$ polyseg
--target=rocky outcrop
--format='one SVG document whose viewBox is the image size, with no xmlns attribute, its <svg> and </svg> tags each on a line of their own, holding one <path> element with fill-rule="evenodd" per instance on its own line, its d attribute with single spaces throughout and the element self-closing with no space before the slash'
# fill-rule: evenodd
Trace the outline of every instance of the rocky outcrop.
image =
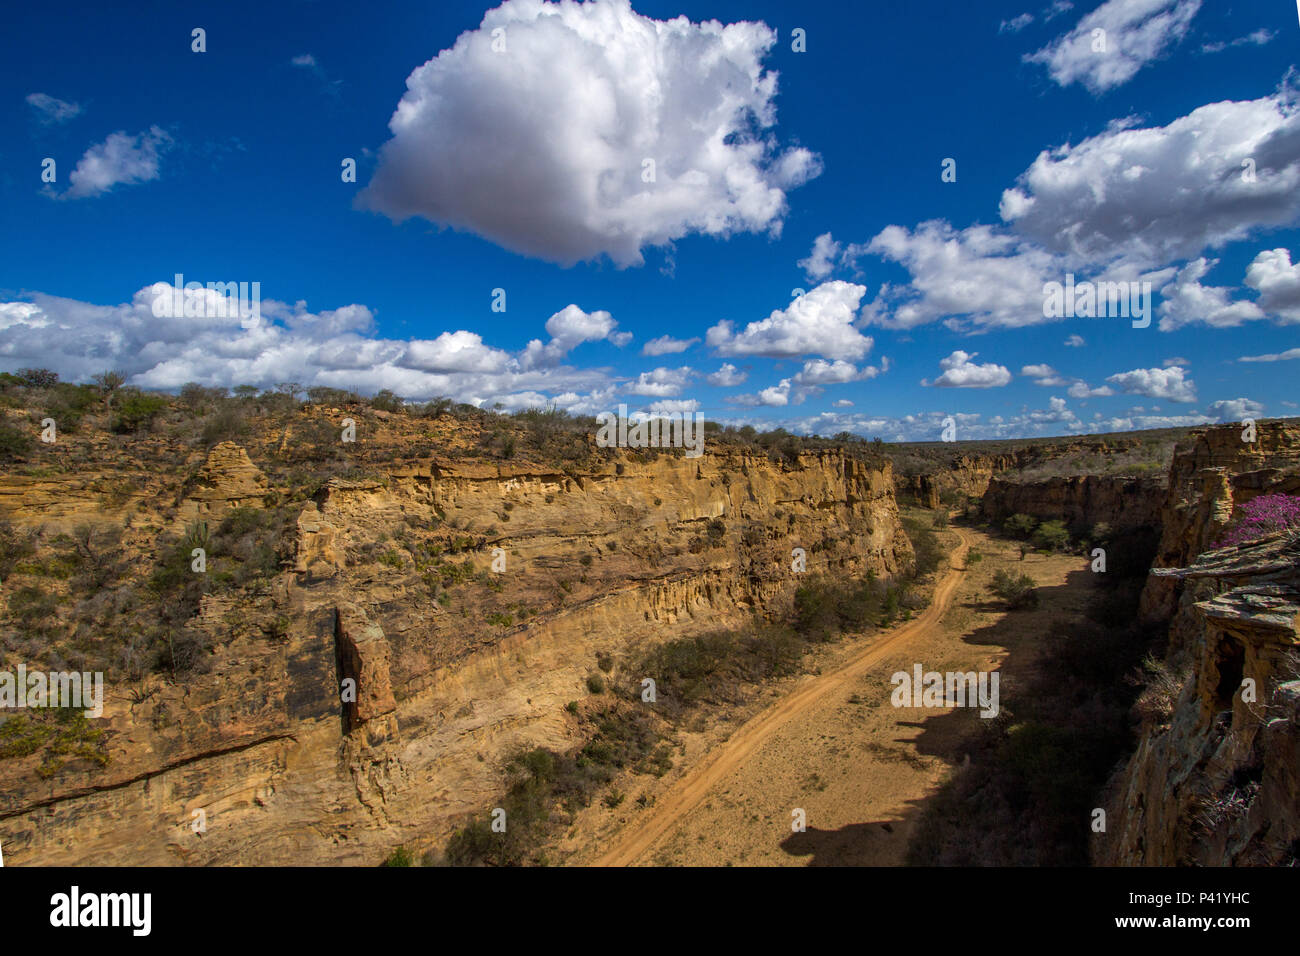
<svg viewBox="0 0 1300 956">
<path fill-rule="evenodd" d="M 951 499 L 955 496 L 963 498 L 977 498 L 984 495 L 994 475 L 1017 466 L 1019 459 L 1016 455 L 958 455 L 946 466 L 921 473 L 898 476 L 899 497 L 926 508 L 937 509 L 943 499 Z"/>
<path fill-rule="evenodd" d="M 1058 477 L 1026 482 L 997 477 L 992 478 L 982 499 L 982 511 L 986 518 L 998 524 L 1015 514 L 1027 514 L 1042 520 L 1060 520 L 1073 529 L 1091 529 L 1099 523 L 1106 523 L 1116 530 L 1158 527 L 1166 493 L 1164 478 L 1107 476 L 1081 476 L 1077 477 Z"/>
<path fill-rule="evenodd" d="M 1300 564 L 1300 535 L 1291 531 L 1246 545 L 1207 552 L 1187 568 L 1155 570 L 1156 579 L 1183 583 L 1175 624 L 1186 640 L 1172 654 L 1167 666 L 1173 673 L 1187 675 L 1181 693 L 1168 720 L 1145 728 L 1134 756 L 1114 780 L 1107 806 L 1107 831 L 1094 837 L 1093 858 L 1104 865 L 1296 865 L 1300 858 Z"/>
<path fill-rule="evenodd" d="M 231 509 L 239 507 L 260 507 L 264 505 L 268 487 L 267 479 L 251 460 L 244 448 L 228 440 L 213 447 L 194 479 L 187 484 L 179 511 L 180 520 L 187 521 L 211 516 L 219 517 Z"/>
<path fill-rule="evenodd" d="M 320 512 L 316 502 L 307 502 L 298 520 L 294 570 L 315 579 L 333 577 L 344 565 L 345 559 L 341 550 L 338 529 Z"/>
<path fill-rule="evenodd" d="M 1160 513 L 1161 539 L 1154 568 L 1184 568 L 1219 540 L 1238 506 L 1261 494 L 1300 494 L 1300 427 L 1288 422 L 1258 422 L 1253 433 L 1239 425 L 1214 426 L 1200 431 L 1191 443 L 1177 447 L 1169 473 L 1167 497 Z M 1142 597 L 1142 617 L 1149 621 L 1169 621 L 1177 608 L 1181 587 L 1178 578 L 1152 575 Z"/>
</svg>

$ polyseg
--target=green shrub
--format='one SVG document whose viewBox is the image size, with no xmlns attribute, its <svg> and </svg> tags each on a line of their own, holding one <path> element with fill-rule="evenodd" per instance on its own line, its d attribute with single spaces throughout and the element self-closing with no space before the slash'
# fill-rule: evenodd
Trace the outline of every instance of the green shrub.
<svg viewBox="0 0 1300 956">
<path fill-rule="evenodd" d="M 1012 610 L 1035 608 L 1039 605 L 1039 600 L 1034 580 L 1029 576 L 1024 574 L 1016 575 L 1008 572 L 1004 569 L 999 569 L 995 574 L 989 589 L 998 597 L 1005 601 Z"/>
<path fill-rule="evenodd" d="M 944 551 L 932 528 L 926 526 L 917 518 L 908 516 L 903 518 L 903 526 L 913 546 L 915 561 L 913 568 L 913 576 L 919 578 L 936 571 L 941 563 Z"/>
<path fill-rule="evenodd" d="M 369 404 L 374 409 L 392 413 L 399 413 L 405 410 L 405 404 L 402 398 L 387 389 L 383 389 L 370 399 Z"/>
<path fill-rule="evenodd" d="M 591 694 L 603 694 L 607 686 L 604 679 L 600 674 L 594 674 L 587 677 L 586 682 L 586 687 Z"/>
<path fill-rule="evenodd" d="M 133 389 L 119 391 L 114 404 L 114 415 L 111 426 L 115 433 L 134 433 L 151 423 L 169 404 L 168 399 L 163 396 Z"/>
<path fill-rule="evenodd" d="M 33 447 L 33 440 L 25 431 L 0 421 L 0 460 L 13 460 L 22 459 L 29 455 Z"/>
<path fill-rule="evenodd" d="M 415 860 L 413 852 L 404 846 L 400 846 L 395 849 L 392 852 L 382 865 L 384 867 L 411 867 L 415 865 Z"/>
<path fill-rule="evenodd" d="M 1069 545 L 1070 535 L 1063 522 L 1056 520 L 1043 522 L 1033 533 L 1032 537 L 1036 546 L 1045 550 L 1054 551 L 1059 551 L 1064 549 Z"/>
<path fill-rule="evenodd" d="M 1024 514 L 1016 514 L 1005 520 L 1003 527 L 1004 531 L 1010 535 L 1021 538 L 1028 538 L 1037 526 L 1039 522 L 1034 517 Z"/>
</svg>

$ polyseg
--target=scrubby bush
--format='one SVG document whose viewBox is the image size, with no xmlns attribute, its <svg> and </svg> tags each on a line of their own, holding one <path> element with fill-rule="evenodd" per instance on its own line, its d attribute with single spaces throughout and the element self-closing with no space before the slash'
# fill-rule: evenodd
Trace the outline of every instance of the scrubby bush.
<svg viewBox="0 0 1300 956">
<path fill-rule="evenodd" d="M 123 389 L 118 394 L 114 404 L 114 415 L 111 427 L 113 431 L 122 434 L 133 433 L 150 424 L 168 405 L 168 399 L 164 396 L 133 389 Z"/>
<path fill-rule="evenodd" d="M 932 528 L 926 526 L 918 519 L 909 516 L 903 518 L 903 527 L 912 543 L 915 559 L 913 571 L 914 577 L 920 578 L 937 570 L 941 563 L 944 552 Z"/>
<path fill-rule="evenodd" d="M 1012 610 L 1035 608 L 1039 603 L 1035 581 L 1026 574 L 1015 575 L 1003 569 L 998 569 L 990 585 L 991 592 L 1006 602 Z"/>
<path fill-rule="evenodd" d="M 383 389 L 376 393 L 369 401 L 371 408 L 391 413 L 399 413 L 405 410 L 405 404 L 402 398 L 387 389 Z"/>
<path fill-rule="evenodd" d="M 1063 522 L 1057 520 L 1045 521 L 1033 531 L 1032 540 L 1037 547 L 1051 551 L 1059 551 L 1064 549 L 1069 545 L 1070 535 Z"/>
<path fill-rule="evenodd" d="M 1024 514 L 1016 514 L 1005 520 L 1003 527 L 1004 531 L 1010 535 L 1021 538 L 1028 538 L 1037 526 L 1039 522 L 1034 517 Z"/>
<path fill-rule="evenodd" d="M 33 440 L 24 430 L 10 425 L 4 421 L 0 421 L 0 460 L 6 460 L 10 461 L 25 458 L 31 451 L 34 446 Z"/>
<path fill-rule="evenodd" d="M 17 370 L 17 378 L 22 385 L 29 388 L 51 388 L 60 380 L 58 374 L 48 369 L 40 368 L 25 368 Z"/>
</svg>

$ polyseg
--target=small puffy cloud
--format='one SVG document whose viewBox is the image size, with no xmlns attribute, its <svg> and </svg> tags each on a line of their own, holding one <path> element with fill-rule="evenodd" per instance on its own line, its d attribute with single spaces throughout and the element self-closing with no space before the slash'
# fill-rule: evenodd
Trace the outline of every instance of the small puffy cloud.
<svg viewBox="0 0 1300 956">
<path fill-rule="evenodd" d="M 971 361 L 978 354 L 957 350 L 939 363 L 944 372 L 933 382 L 923 380 L 922 385 L 938 387 L 979 388 L 1001 387 L 1007 385 L 1013 379 L 1010 371 L 1004 367 L 993 363 L 977 364 Z"/>
<path fill-rule="evenodd" d="M 1188 366 L 1191 364 L 1189 360 L 1184 357 L 1170 357 L 1162 360 L 1162 366 L 1167 368 L 1173 366 Z"/>
<path fill-rule="evenodd" d="M 1296 359 L 1300 359 L 1300 348 L 1294 348 L 1279 353 L 1275 353 L 1252 356 L 1243 356 L 1238 359 L 1239 362 L 1254 363 L 1268 363 Z"/>
<path fill-rule="evenodd" d="M 1248 418 L 1255 419 L 1259 418 L 1265 410 L 1262 404 L 1247 398 L 1237 398 L 1228 400 L 1221 400 L 1210 403 L 1207 409 L 1208 413 L 1224 423 L 1241 421 Z"/>
<path fill-rule="evenodd" d="M 1076 380 L 1070 384 L 1067 394 L 1072 398 L 1083 399 L 1095 397 L 1107 397 L 1113 395 L 1114 391 L 1109 386 L 1092 387 L 1082 380 Z"/>
<path fill-rule="evenodd" d="M 676 413 L 693 413 L 699 409 L 700 404 L 697 400 L 689 399 L 666 399 L 653 402 L 647 409 L 650 414 L 670 415 Z"/>
<path fill-rule="evenodd" d="M 148 131 L 131 137 L 124 132 L 113 133 L 103 142 L 89 148 L 69 175 L 70 186 L 57 198 L 72 199 L 96 196 L 107 192 L 117 185 L 141 183 L 159 178 L 159 157 L 172 142 L 172 138 L 161 128 L 154 126 Z"/>
<path fill-rule="evenodd" d="M 785 407 L 791 404 L 799 404 L 803 402 L 807 393 L 802 389 L 795 388 L 790 378 L 783 379 L 776 385 L 761 390 L 757 393 L 741 395 L 727 398 L 728 402 L 745 406 L 754 407 L 764 406 L 769 407 Z"/>
<path fill-rule="evenodd" d="M 742 384 L 748 377 L 747 373 L 739 370 L 734 364 L 724 363 L 716 372 L 709 374 L 706 378 L 707 383 L 716 387 L 733 387 Z"/>
<path fill-rule="evenodd" d="M 1292 264 L 1290 252 L 1284 248 L 1261 251 L 1248 267 L 1245 284 L 1259 293 L 1257 304 L 1264 312 L 1284 322 L 1300 322 L 1300 263 Z"/>
<path fill-rule="evenodd" d="M 480 335 L 469 331 L 461 330 L 443 333 L 433 340 L 414 340 L 409 343 L 406 353 L 400 362 L 403 366 L 429 372 L 498 372 L 504 369 L 509 359 L 508 353 L 485 345 Z"/>
<path fill-rule="evenodd" d="M 546 323 L 546 328 L 553 340 L 567 351 L 584 342 L 599 341 L 610 337 L 617 325 L 608 311 L 600 310 L 587 313 L 573 303 L 550 317 Z"/>
<path fill-rule="evenodd" d="M 606 340 L 620 347 L 630 340 L 632 334 L 616 332 L 617 324 L 608 311 L 600 310 L 588 313 L 573 303 L 549 317 L 545 327 L 551 338 L 545 345 L 538 339 L 530 340 L 521 358 L 524 368 L 538 368 L 556 365 L 561 362 L 572 349 L 586 342 Z"/>
<path fill-rule="evenodd" d="M 1145 66 L 1160 57 L 1184 38 L 1201 5 L 1201 0 L 1109 0 L 1082 18 L 1074 29 L 1034 53 L 1025 55 L 1025 62 L 1045 65 L 1051 77 L 1061 87 L 1081 82 L 1094 95 L 1100 94 L 1126 83 Z"/>
<path fill-rule="evenodd" d="M 805 361 L 803 368 L 793 379 L 796 384 L 808 386 L 812 386 L 847 383 L 865 378 L 871 378 L 880 373 L 875 367 L 868 367 L 860 371 L 853 363 L 837 360 L 831 362 L 821 359 Z"/>
<path fill-rule="evenodd" d="M 1093 388 L 1080 378 L 1068 379 L 1049 364 L 1034 364 L 1021 367 L 1020 375 L 1034 379 L 1034 385 L 1045 387 L 1068 387 L 1067 395 L 1072 398 L 1079 399 L 1108 396 L 1114 394 L 1112 389 L 1107 386 Z"/>
<path fill-rule="evenodd" d="M 297 67 L 310 69 L 317 66 L 317 62 L 314 56 L 310 54 L 303 54 L 292 57 L 291 64 Z"/>
<path fill-rule="evenodd" d="M 642 349 L 642 354 L 646 356 L 658 356 L 668 354 L 677 354 L 685 351 L 701 340 L 697 337 L 686 339 L 677 339 L 665 335 L 647 341 Z"/>
<path fill-rule="evenodd" d="M 841 408 L 853 407 L 855 405 L 852 401 L 845 399 L 839 399 L 832 402 L 832 407 Z"/>
<path fill-rule="evenodd" d="M 1020 372 L 1021 375 L 1035 379 L 1034 384 L 1045 387 L 1061 387 L 1067 384 L 1066 380 L 1050 365 L 1039 364 L 1023 366 Z"/>
<path fill-rule="evenodd" d="M 804 148 L 781 149 L 774 136 L 777 77 L 761 65 L 778 37 L 765 23 L 691 23 L 685 16 L 662 22 L 635 13 L 628 0 L 585 3 L 508 0 L 485 14 L 481 24 L 410 74 L 406 91 L 389 122 L 392 137 L 382 148 L 378 169 L 356 202 L 400 222 L 413 216 L 474 233 L 515 252 L 565 264 L 608 256 L 620 267 L 642 264 L 645 247 L 664 246 L 693 233 L 722 238 L 738 232 L 779 233 L 787 208 L 787 191 L 820 174 L 820 159 Z"/>
<path fill-rule="evenodd" d="M 627 386 L 626 391 L 630 394 L 657 397 L 669 397 L 678 395 L 693 374 L 693 370 L 689 367 L 674 369 L 660 367 L 650 371 L 641 373 L 636 380 Z"/>
<path fill-rule="evenodd" d="M 1072 334 L 1067 338 L 1063 344 L 1068 347 L 1072 347 L 1076 348 L 1085 346 L 1086 342 L 1084 338 L 1077 334 Z"/>
<path fill-rule="evenodd" d="M 1196 392 L 1194 382 L 1186 376 L 1186 369 L 1175 366 L 1168 368 L 1137 369 L 1108 376 L 1107 381 L 1119 387 L 1123 392 L 1182 403 L 1191 403 L 1196 401 Z"/>
<path fill-rule="evenodd" d="M 65 101 L 47 94 L 38 92 L 27 95 L 25 101 L 35 110 L 40 123 L 47 125 L 60 124 L 69 121 L 79 115 L 82 111 L 82 107 L 78 104 Z"/>
<path fill-rule="evenodd" d="M 772 357 L 794 357 L 806 355 L 818 355 L 833 359 L 859 360 L 872 349 L 873 341 L 853 326 L 855 314 L 866 287 L 834 279 L 795 299 L 787 308 L 773 311 L 767 319 L 749 323 L 741 332 L 735 332 L 732 322 L 725 320 L 707 330 L 706 343 L 724 356 L 757 355 Z"/>
<path fill-rule="evenodd" d="M 1218 328 L 1235 327 L 1246 321 L 1264 319 L 1265 314 L 1256 303 L 1246 300 L 1232 300 L 1230 288 L 1201 285 L 1201 281 L 1216 263 L 1202 257 L 1191 262 L 1177 273 L 1173 281 L 1161 289 L 1162 302 L 1159 311 L 1161 318 L 1158 327 L 1163 331 L 1171 331 L 1187 325 L 1202 324 Z"/>
<path fill-rule="evenodd" d="M 831 232 L 827 232 L 816 237 L 809 257 L 798 261 L 796 265 L 803 270 L 809 282 L 819 282 L 825 280 L 834 270 L 836 262 L 841 254 L 841 244 L 833 240 Z"/>
</svg>

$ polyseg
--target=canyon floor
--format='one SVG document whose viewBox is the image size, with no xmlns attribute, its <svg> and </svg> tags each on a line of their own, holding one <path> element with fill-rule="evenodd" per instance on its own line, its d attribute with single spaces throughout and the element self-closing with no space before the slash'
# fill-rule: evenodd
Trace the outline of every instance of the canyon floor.
<svg viewBox="0 0 1300 956">
<path fill-rule="evenodd" d="M 977 710 L 892 707 L 890 676 L 920 663 L 926 671 L 1000 671 L 1002 706 L 1014 705 L 1014 694 L 1032 665 L 1041 636 L 1082 616 L 1091 582 L 1087 564 L 1078 556 L 1029 554 L 1021 561 L 1018 544 L 964 526 L 943 532 L 951 556 L 949 567 L 940 571 L 931 605 L 913 620 L 868 637 L 852 639 L 826 649 L 813 663 L 812 672 L 771 689 L 745 713 L 699 734 L 685 734 L 677 768 L 662 779 L 638 777 L 628 781 L 628 796 L 639 793 L 640 803 L 593 807 L 581 814 L 561 849 L 573 848 L 565 863 L 583 865 L 887 865 L 903 863 L 911 834 L 928 798 L 959 765 L 962 740 L 981 731 Z M 1026 573 L 1037 581 L 1041 602 L 1036 610 L 1009 611 L 989 596 L 988 583 L 999 567 Z M 792 832 L 792 813 L 797 807 L 806 813 L 806 832 Z"/>
</svg>

